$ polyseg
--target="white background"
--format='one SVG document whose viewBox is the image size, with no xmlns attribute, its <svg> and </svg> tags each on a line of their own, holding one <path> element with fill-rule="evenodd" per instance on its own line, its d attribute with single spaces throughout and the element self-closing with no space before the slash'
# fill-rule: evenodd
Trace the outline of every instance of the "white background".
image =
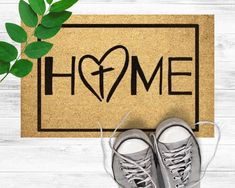
<svg viewBox="0 0 235 188">
<path fill-rule="evenodd" d="M 20 80 L 10 76 L 0 86 L 0 188 L 98 188 L 113 188 L 117 187 L 103 169 L 102 162 L 102 153 L 98 139 L 22 139 L 20 136 Z M 79 14 L 189 14 L 215 14 L 215 112 L 216 121 L 220 124 L 222 131 L 222 137 L 216 157 L 209 168 L 205 178 L 202 182 L 202 188 L 235 188 L 235 61 L 235 0 L 157 0 L 150 0 L 108 1 L 103 0 L 101 4 L 96 0 L 82 0 L 76 6 L 72 8 L 73 12 Z M 18 6 L 18 0 L 0 0 L 0 40 L 4 40 L 11 41 L 5 31 L 4 23 L 9 21 L 19 23 Z M 202 151 L 203 159 L 204 163 L 213 152 L 216 139 L 200 139 Z M 110 153 L 107 146 L 107 152 Z"/>
</svg>

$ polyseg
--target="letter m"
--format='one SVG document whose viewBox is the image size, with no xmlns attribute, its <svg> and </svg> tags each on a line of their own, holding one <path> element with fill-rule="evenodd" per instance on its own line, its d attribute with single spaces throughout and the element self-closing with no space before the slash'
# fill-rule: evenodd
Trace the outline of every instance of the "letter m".
<svg viewBox="0 0 235 188">
<path fill-rule="evenodd" d="M 162 82 L 163 62 L 163 58 L 162 56 L 158 63 L 149 80 L 147 82 L 147 80 L 141 67 L 139 63 L 138 58 L 137 56 L 132 56 L 132 65 L 131 82 L 131 95 L 136 95 L 137 93 L 137 74 L 138 74 L 143 83 L 146 90 L 149 91 L 149 90 L 154 79 L 158 72 L 159 70 L 160 72 L 159 89 L 159 93 L 161 96 L 162 92 Z"/>
</svg>

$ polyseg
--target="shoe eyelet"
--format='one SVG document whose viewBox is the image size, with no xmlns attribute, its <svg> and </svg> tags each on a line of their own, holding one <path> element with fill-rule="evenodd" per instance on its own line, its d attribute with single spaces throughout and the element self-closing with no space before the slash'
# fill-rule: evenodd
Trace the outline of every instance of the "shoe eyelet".
<svg viewBox="0 0 235 188">
<path fill-rule="evenodd" d="M 176 184 L 175 187 L 178 188 L 178 186 L 180 185 Z"/>
</svg>

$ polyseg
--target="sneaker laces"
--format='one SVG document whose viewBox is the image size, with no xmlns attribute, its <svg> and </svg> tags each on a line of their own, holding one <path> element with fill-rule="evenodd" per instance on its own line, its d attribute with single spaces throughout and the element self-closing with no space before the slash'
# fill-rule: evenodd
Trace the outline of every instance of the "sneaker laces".
<svg viewBox="0 0 235 188">
<path fill-rule="evenodd" d="M 188 185 L 187 186 L 188 188 L 192 187 L 197 184 L 200 183 L 205 176 L 208 168 L 211 163 L 214 159 L 216 155 L 219 145 L 221 138 L 221 130 L 217 123 L 216 122 L 206 121 L 201 121 L 194 124 L 195 125 L 214 125 L 216 128 L 218 133 L 217 140 L 215 145 L 214 152 L 213 152 L 211 157 L 210 158 L 207 162 L 204 168 L 204 171 L 201 170 L 201 175 L 199 179 L 199 180 L 194 181 Z"/>
<path fill-rule="evenodd" d="M 201 175 L 199 179 L 194 181 L 187 185 L 187 188 L 193 187 L 194 186 L 201 182 L 203 178 L 204 178 L 208 168 L 211 163 L 214 159 L 218 149 L 219 144 L 221 137 L 221 132 L 220 128 L 217 123 L 209 121 L 201 121 L 194 124 L 195 125 L 214 125 L 216 128 L 218 132 L 217 140 L 215 146 L 214 151 L 212 155 L 208 161 L 205 166 L 204 170 L 203 172 L 201 168 Z M 151 132 L 150 137 L 153 137 L 154 145 L 155 148 L 157 145 L 156 137 L 154 133 L 152 133 Z M 180 184 L 182 185 L 178 185 L 178 188 L 184 188 L 184 185 Z M 189 173 L 186 174 L 189 175 Z"/>
<path fill-rule="evenodd" d="M 147 188 L 153 186 L 153 188 L 157 188 L 157 187 L 151 176 L 149 172 L 150 172 L 149 170 L 142 167 L 141 164 L 138 164 L 139 161 L 134 161 L 126 157 L 115 150 L 112 143 L 112 139 L 116 133 L 118 129 L 122 126 L 128 117 L 130 113 L 129 111 L 121 120 L 117 126 L 116 127 L 109 139 L 109 146 L 113 153 L 121 159 L 127 164 L 128 163 L 132 165 L 135 169 L 139 169 L 143 174 L 144 175 L 146 175 L 146 178 L 140 181 L 143 181 L 148 182 L 147 186 L 148 187 L 138 187 L 141 188 Z M 100 129 L 101 146 L 103 154 L 103 165 L 106 172 L 115 182 L 117 185 L 122 187 L 115 179 L 112 174 L 109 171 L 107 168 L 106 164 L 106 160 L 107 156 L 106 156 L 104 143 L 103 138 L 103 129 L 100 123 L 98 122 Z M 140 174 L 141 173 L 138 173 L 138 177 Z M 132 179 L 134 177 L 133 175 Z M 151 183 L 149 183 L 150 180 Z"/>
<path fill-rule="evenodd" d="M 179 183 L 175 185 L 178 188 L 184 188 L 187 183 L 190 176 L 192 162 L 191 159 L 192 159 L 191 152 L 192 145 L 186 145 L 179 148 L 173 150 L 169 150 L 166 152 L 162 152 L 163 160 L 167 168 L 170 170 L 171 174 L 174 174 L 173 179 Z"/>
<path fill-rule="evenodd" d="M 152 185 L 151 179 L 139 168 L 131 163 L 128 162 L 124 160 L 121 160 L 120 165 L 121 165 L 121 169 L 124 173 L 126 178 L 127 178 L 128 182 L 132 183 L 135 182 L 138 187 L 139 188 L 150 188 Z M 151 172 L 151 158 L 150 156 L 140 160 L 135 161 L 137 164 L 146 170 L 146 172 L 150 174 Z"/>
</svg>

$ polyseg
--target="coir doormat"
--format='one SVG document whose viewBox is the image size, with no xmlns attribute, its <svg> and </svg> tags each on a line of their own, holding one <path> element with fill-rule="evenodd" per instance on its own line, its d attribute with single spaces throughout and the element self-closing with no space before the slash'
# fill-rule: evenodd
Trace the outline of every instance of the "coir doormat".
<svg viewBox="0 0 235 188">
<path fill-rule="evenodd" d="M 34 67 L 31 75 L 23 79 L 22 84 L 22 137 L 100 137 L 98 122 L 102 124 L 106 136 L 110 135 L 125 114 L 131 112 L 128 118 L 118 131 L 122 131 L 132 128 L 138 128 L 149 132 L 154 131 L 158 123 L 169 117 L 180 117 L 187 121 L 198 136 L 213 136 L 213 126 L 193 125 L 202 119 L 213 121 L 214 117 L 214 17 L 206 15 L 84 15 L 82 16 L 73 16 L 62 28 L 59 34 L 49 41 L 54 44 L 52 51 L 45 57 L 34 61 Z"/>
</svg>

